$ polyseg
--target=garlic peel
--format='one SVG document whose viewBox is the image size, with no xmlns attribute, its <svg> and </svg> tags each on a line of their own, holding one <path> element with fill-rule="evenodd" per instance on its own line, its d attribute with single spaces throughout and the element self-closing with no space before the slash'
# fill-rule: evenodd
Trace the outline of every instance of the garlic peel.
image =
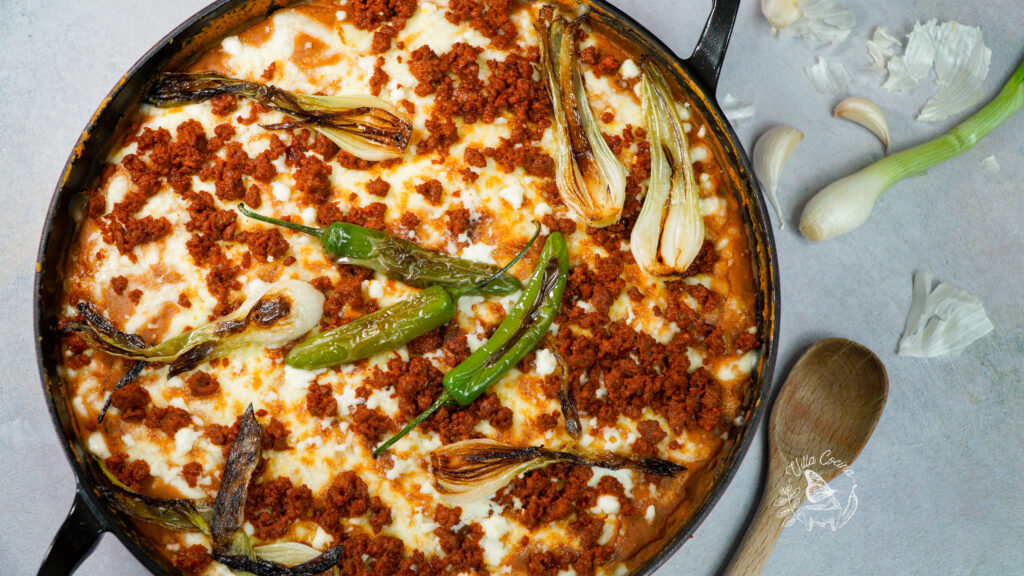
<svg viewBox="0 0 1024 576">
<path fill-rule="evenodd" d="M 902 46 L 902 42 L 898 38 L 883 27 L 876 27 L 871 39 L 867 41 L 866 47 L 869 56 L 872 60 L 872 64 L 866 69 L 884 71 L 886 68 L 887 60 L 895 55 L 894 48 L 898 46 Z"/>
<path fill-rule="evenodd" d="M 819 56 L 817 62 L 812 66 L 805 69 L 805 73 L 817 92 L 824 94 L 838 94 L 845 91 L 847 85 L 851 79 L 843 64 L 836 62 L 830 62 Z"/>
<path fill-rule="evenodd" d="M 898 353 L 902 356 L 929 357 L 959 353 L 972 343 L 991 332 L 994 328 L 979 299 L 973 295 L 947 283 L 940 283 L 932 289 L 933 279 L 930 273 L 921 272 L 914 274 L 913 295 L 904 333 L 900 340 Z"/>
<path fill-rule="evenodd" d="M 791 21 L 789 25 L 781 28 L 780 37 L 800 37 L 820 42 L 831 43 L 837 43 L 843 41 L 850 33 L 856 20 L 854 14 L 848 7 L 838 0 L 803 0 L 797 3 L 796 9 L 799 13 L 798 17 Z"/>
<path fill-rule="evenodd" d="M 933 19 L 923 24 L 917 23 L 907 38 L 907 44 L 903 56 L 893 56 L 887 63 L 889 76 L 883 86 L 886 90 L 911 90 L 934 69 L 938 88 L 935 94 L 927 101 L 916 119 L 922 121 L 937 122 L 950 117 L 970 107 L 984 97 L 983 83 L 989 72 L 991 50 L 985 46 L 980 28 L 966 26 L 955 21 L 939 23 Z"/>
<path fill-rule="evenodd" d="M 873 102 L 864 98 L 856 97 L 848 97 L 835 106 L 832 116 L 848 119 L 866 128 L 879 138 L 887 151 L 889 147 L 890 140 L 889 127 L 885 116 L 881 109 Z"/>
<path fill-rule="evenodd" d="M 934 67 L 937 79 L 938 90 L 925 104 L 916 119 L 923 121 L 938 122 L 966 109 L 981 100 L 984 94 L 983 81 L 988 75 L 992 51 L 984 45 L 981 29 L 962 25 L 954 21 L 949 21 L 939 26 L 935 33 L 934 43 L 936 48 Z"/>
<path fill-rule="evenodd" d="M 983 166 L 990 172 L 998 172 L 1001 168 L 997 160 L 994 155 L 990 155 L 980 161 Z"/>
<path fill-rule="evenodd" d="M 928 76 L 933 63 L 935 54 L 934 37 L 937 26 L 935 19 L 923 24 L 917 23 L 912 31 L 907 37 L 907 43 L 903 56 L 893 56 L 887 63 L 888 77 L 882 88 L 890 91 L 903 91 L 912 89 L 923 79 Z"/>
<path fill-rule="evenodd" d="M 754 145 L 754 165 L 755 173 L 765 188 L 765 192 L 777 215 L 781 228 L 785 228 L 785 221 L 776 193 L 779 180 L 784 164 L 798 143 L 805 137 L 804 133 L 795 128 L 783 125 L 772 128 L 763 134 Z"/>
<path fill-rule="evenodd" d="M 741 123 L 754 117 L 756 110 L 755 104 L 747 104 L 742 102 L 730 93 L 726 93 L 720 103 L 721 109 L 729 121 L 734 125 Z"/>
</svg>

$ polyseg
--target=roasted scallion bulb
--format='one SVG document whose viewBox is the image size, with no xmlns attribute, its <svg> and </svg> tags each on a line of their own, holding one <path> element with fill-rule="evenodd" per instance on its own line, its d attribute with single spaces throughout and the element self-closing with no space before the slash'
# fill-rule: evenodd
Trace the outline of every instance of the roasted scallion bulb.
<svg viewBox="0 0 1024 576">
<path fill-rule="evenodd" d="M 471 439 L 447 445 L 433 451 L 430 459 L 434 485 L 438 492 L 451 502 L 461 504 L 474 502 L 491 496 L 520 474 L 557 462 L 611 469 L 627 468 L 648 474 L 663 476 L 672 476 L 686 468 L 665 460 L 654 458 L 633 458 L 606 452 L 594 452 L 579 450 L 553 450 L 535 446 L 519 447 L 488 439 Z"/>
<path fill-rule="evenodd" d="M 98 485 L 98 492 L 120 511 L 133 517 L 176 531 L 198 531 L 209 535 L 213 511 L 211 503 L 186 499 L 168 499 L 156 498 L 135 492 L 120 482 L 101 460 L 97 459 L 97 463 L 111 485 Z"/>
<path fill-rule="evenodd" d="M 697 184 L 682 120 L 668 83 L 652 61 L 644 59 L 641 82 L 643 111 L 650 144 L 651 167 L 649 182 L 643 206 L 631 232 L 630 244 L 632 253 L 638 265 L 647 273 L 658 276 L 670 276 L 684 273 L 697 256 L 704 242 L 705 230 L 699 204 Z"/>
<path fill-rule="evenodd" d="M 91 347 L 114 355 L 150 363 L 170 364 L 169 377 L 191 370 L 204 360 L 225 356 L 231 352 L 250 345 L 258 345 L 268 348 L 279 347 L 303 335 L 317 325 L 323 313 L 324 296 L 310 284 L 295 280 L 284 280 L 271 285 L 255 302 L 227 319 L 211 323 L 192 330 L 153 346 L 148 346 L 140 336 L 120 331 L 89 302 L 81 302 L 77 307 L 86 322 L 70 322 L 65 327 L 66 331 L 79 334 Z"/>
<path fill-rule="evenodd" d="M 401 156 L 407 147 L 412 131 L 411 121 L 388 102 L 369 95 L 333 96 L 320 96 L 289 92 L 275 86 L 228 77 L 212 72 L 196 73 L 166 73 L 160 76 L 147 99 L 148 103 L 161 107 L 175 107 L 203 101 L 221 95 L 227 94 L 244 97 L 285 114 L 294 120 L 288 122 L 262 126 L 268 129 L 285 129 L 299 127 L 308 127 L 321 133 L 347 152 L 359 158 L 372 161 L 384 160 Z"/>
<path fill-rule="evenodd" d="M 556 13 L 553 7 L 546 6 L 541 9 L 537 26 L 541 39 L 541 71 L 546 80 L 552 105 L 556 148 L 555 164 L 556 182 L 562 200 L 587 225 L 597 227 L 613 224 L 620 218 L 625 198 L 626 170 L 605 141 L 591 110 L 580 66 L 580 58 L 576 35 L 583 17 L 568 22 Z"/>
</svg>

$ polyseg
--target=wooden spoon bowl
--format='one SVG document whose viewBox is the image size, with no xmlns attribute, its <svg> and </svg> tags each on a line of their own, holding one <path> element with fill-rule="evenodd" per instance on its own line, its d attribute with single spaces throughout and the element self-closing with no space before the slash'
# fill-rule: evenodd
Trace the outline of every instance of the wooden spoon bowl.
<svg viewBox="0 0 1024 576">
<path fill-rule="evenodd" d="M 828 483 L 852 463 L 868 441 L 882 413 L 888 394 L 888 380 L 885 367 L 875 354 L 860 344 L 841 338 L 829 338 L 814 344 L 800 358 L 784 383 L 772 408 L 769 424 L 769 471 L 765 489 L 757 511 L 725 573 L 729 576 L 760 574 L 789 516 L 774 505 L 775 497 L 788 482 L 786 469 L 793 462 L 801 472 L 809 470 Z M 807 494 L 802 492 L 794 510 Z"/>
</svg>

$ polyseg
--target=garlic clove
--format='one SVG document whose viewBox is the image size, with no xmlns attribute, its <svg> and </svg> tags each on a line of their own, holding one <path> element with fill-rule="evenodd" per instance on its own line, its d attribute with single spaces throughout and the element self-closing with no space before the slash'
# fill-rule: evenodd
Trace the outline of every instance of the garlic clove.
<svg viewBox="0 0 1024 576">
<path fill-rule="evenodd" d="M 781 228 L 785 228 L 785 222 L 776 193 L 778 182 L 784 164 L 798 143 L 805 137 L 804 133 L 797 129 L 789 126 L 777 126 L 764 133 L 754 145 L 754 167 L 755 173 L 765 188 L 765 192 L 774 208 L 778 218 Z"/>
<path fill-rule="evenodd" d="M 848 97 L 835 106 L 832 116 L 848 119 L 866 128 L 879 138 L 887 153 L 890 143 L 889 126 L 882 110 L 873 102 L 864 98 L 856 97 Z"/>
<path fill-rule="evenodd" d="M 761 6 L 762 12 L 775 30 L 785 28 L 790 25 L 801 16 L 801 12 L 798 6 L 801 0 L 761 0 Z"/>
</svg>

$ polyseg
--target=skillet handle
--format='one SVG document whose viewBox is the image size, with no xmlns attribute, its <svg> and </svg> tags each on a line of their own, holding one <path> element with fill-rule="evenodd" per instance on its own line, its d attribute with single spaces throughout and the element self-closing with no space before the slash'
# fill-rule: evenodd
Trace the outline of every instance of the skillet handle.
<svg viewBox="0 0 1024 576">
<path fill-rule="evenodd" d="M 713 0 L 712 8 L 701 37 L 691 55 L 686 61 L 687 66 L 700 81 L 710 95 L 715 93 L 719 76 L 738 11 L 740 0 Z"/>
<path fill-rule="evenodd" d="M 100 536 L 106 529 L 87 504 L 79 487 L 67 517 L 58 531 L 38 572 L 38 576 L 70 576 L 94 547 Z"/>
</svg>

